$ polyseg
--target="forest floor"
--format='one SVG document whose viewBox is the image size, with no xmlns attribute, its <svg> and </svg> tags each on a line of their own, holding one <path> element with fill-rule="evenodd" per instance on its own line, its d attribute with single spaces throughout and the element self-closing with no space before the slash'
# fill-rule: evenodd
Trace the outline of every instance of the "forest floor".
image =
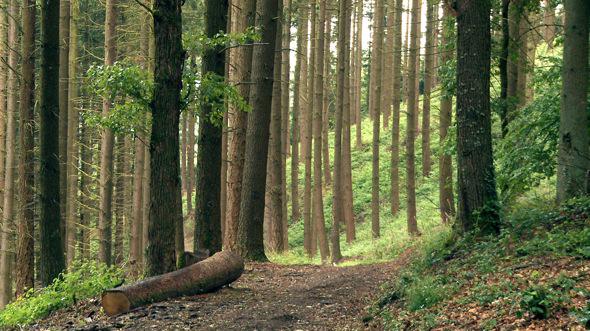
<svg viewBox="0 0 590 331">
<path fill-rule="evenodd" d="M 56 312 L 34 326 L 34 330 L 115 330 L 119 329 L 140 330 L 355 330 L 369 328 L 364 322 L 369 319 L 368 308 L 382 291 L 380 287 L 410 262 L 411 250 L 407 250 L 393 261 L 386 263 L 343 267 L 308 265 L 285 266 L 268 263 L 247 264 L 245 272 L 238 281 L 214 293 L 185 297 L 154 304 L 136 309 L 129 313 L 108 318 L 101 310 L 99 299 L 94 299 L 81 302 L 67 309 Z"/>
</svg>

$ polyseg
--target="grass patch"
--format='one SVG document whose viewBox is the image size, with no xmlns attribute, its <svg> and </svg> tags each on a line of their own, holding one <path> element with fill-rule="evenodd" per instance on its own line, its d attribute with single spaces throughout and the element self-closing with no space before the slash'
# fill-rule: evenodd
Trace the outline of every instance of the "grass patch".
<svg viewBox="0 0 590 331">
<path fill-rule="evenodd" d="M 53 282 L 50 286 L 37 290 L 31 290 L 25 295 L 6 306 L 4 310 L 0 311 L 0 328 L 23 327 L 47 316 L 51 313 L 59 309 L 71 306 L 78 301 L 99 295 L 106 289 L 114 287 L 122 283 L 124 278 L 122 270 L 115 267 L 108 267 L 94 263 L 88 262 L 86 263 L 79 263 L 72 266 L 71 271 L 64 274 Z"/>
</svg>

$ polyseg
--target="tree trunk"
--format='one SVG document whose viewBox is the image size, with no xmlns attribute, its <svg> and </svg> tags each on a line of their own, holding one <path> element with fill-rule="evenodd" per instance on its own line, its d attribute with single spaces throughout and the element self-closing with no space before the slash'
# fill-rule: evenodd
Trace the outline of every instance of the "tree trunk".
<svg viewBox="0 0 590 331">
<path fill-rule="evenodd" d="M 2 231 L 0 235 L 1 246 L 0 257 L 0 308 L 5 307 L 11 300 L 13 296 L 12 278 L 14 243 L 14 204 L 15 200 L 14 189 L 14 183 L 17 181 L 14 175 L 15 161 L 16 118 L 17 104 L 17 92 L 18 85 L 16 72 L 18 57 L 16 48 L 11 48 L 8 53 L 8 67 L 9 65 L 7 91 L 8 91 L 7 100 L 6 159 L 5 169 L 6 171 L 5 175 L 2 226 Z M 11 0 L 8 9 L 8 45 L 18 45 L 18 6 L 16 0 Z"/>
<path fill-rule="evenodd" d="M 439 156 L 439 205 L 442 222 L 448 225 L 455 213 L 455 206 L 453 188 L 453 177 L 452 155 L 444 152 Z M 441 64 L 445 65 L 452 60 L 453 53 L 450 49 L 454 44 L 455 37 L 453 32 L 454 28 L 455 20 L 449 11 L 448 7 L 444 6 L 442 38 L 441 57 Z M 442 91 L 440 103 L 439 128 L 439 142 L 441 147 L 441 151 L 444 151 L 443 147 L 447 138 L 449 129 L 452 123 L 452 95 L 447 91 Z"/>
<path fill-rule="evenodd" d="M 291 35 L 290 31 L 291 27 L 291 0 L 283 0 L 283 13 L 284 21 L 282 25 L 282 60 L 281 71 L 282 69 L 281 80 L 282 84 L 281 91 L 281 106 L 282 112 L 281 116 L 282 144 L 282 163 L 281 167 L 282 171 L 281 191 L 282 199 L 282 220 L 283 250 L 287 252 L 289 248 L 288 239 L 288 218 L 287 203 L 288 199 L 287 192 L 287 175 L 286 171 L 287 157 L 289 153 L 290 139 L 289 114 L 290 106 L 290 49 Z"/>
<path fill-rule="evenodd" d="M 394 0 L 385 0 L 385 5 L 387 9 L 385 14 L 386 18 L 384 30 L 384 40 L 382 56 L 383 56 L 383 69 L 384 73 L 382 76 L 382 99 L 381 103 L 383 111 L 383 129 L 388 128 L 391 111 L 393 91 L 393 77 L 392 72 L 393 58 L 394 32 L 395 34 L 393 21 L 394 21 Z"/>
<path fill-rule="evenodd" d="M 469 231 L 476 228 L 483 233 L 498 233 L 499 227 L 498 203 L 496 189 L 492 150 L 490 96 L 490 59 L 491 45 L 490 22 L 490 0 L 460 0 L 458 8 L 463 8 L 457 18 L 458 28 L 457 49 L 457 144 L 459 194 L 458 225 L 461 231 Z"/>
<path fill-rule="evenodd" d="M 35 79 L 34 75 L 35 65 L 34 49 L 35 41 L 36 3 L 32 0 L 28 0 L 23 2 L 22 17 L 22 29 L 23 33 L 22 46 L 22 54 L 20 104 L 19 141 L 21 148 L 18 171 L 19 183 L 20 211 L 17 216 L 18 230 L 18 239 L 16 259 L 16 297 L 25 294 L 27 290 L 34 287 L 34 207 L 35 202 L 34 195 L 34 179 L 35 167 L 34 158 L 35 120 L 34 116 L 35 96 Z"/>
<path fill-rule="evenodd" d="M 115 169 L 114 174 L 115 178 L 114 207 L 114 219 L 115 221 L 113 247 L 113 261 L 115 265 L 120 265 L 123 261 L 123 233 L 124 229 L 125 197 L 125 183 L 124 179 L 125 173 L 125 162 L 124 157 L 125 149 L 123 136 L 116 137 L 115 152 Z"/>
<path fill-rule="evenodd" d="M 313 194 L 313 222 L 316 233 L 322 261 L 326 261 L 329 255 L 329 249 L 325 227 L 322 182 L 322 125 L 323 93 L 324 91 L 322 87 L 324 83 L 324 57 L 323 57 L 326 17 L 326 3 L 323 1 L 319 1 L 318 39 L 315 50 L 315 79 L 314 112 L 313 124 L 314 154 L 314 171 Z"/>
<path fill-rule="evenodd" d="M 5 127 L 7 108 L 7 74 L 9 69 L 7 65 L 7 53 L 8 48 L 7 37 L 8 15 L 7 10 L 0 10 L 0 189 L 0 201 L 3 201 L 3 192 L 5 173 L 5 160 L 6 152 L 5 148 L 6 134 L 6 125 Z"/>
<path fill-rule="evenodd" d="M 356 84 L 354 88 L 355 90 L 355 102 L 354 109 L 355 107 L 356 144 L 356 148 L 359 149 L 362 147 L 362 128 L 361 105 L 362 83 L 362 41 L 363 29 L 364 7 L 363 0 L 357 0 L 356 7 L 357 14 L 356 21 L 357 28 L 356 35 L 356 44 L 355 67 L 356 69 L 354 74 Z"/>
<path fill-rule="evenodd" d="M 66 250 L 67 264 L 69 267 L 73 263 L 75 256 L 77 233 L 78 201 L 78 159 L 79 153 L 78 138 L 79 116 L 77 105 L 79 95 L 77 75 L 78 48 L 78 27 L 79 5 L 78 0 L 70 0 L 70 12 L 69 53 L 68 57 L 69 61 L 68 101 L 67 148 L 67 190 L 66 213 L 66 232 L 67 236 L 66 241 L 67 245 Z"/>
<path fill-rule="evenodd" d="M 267 232 L 267 248 L 273 252 L 281 252 L 283 248 L 282 207 L 283 208 L 281 187 L 282 183 L 282 132 L 281 128 L 282 102 L 281 92 L 282 84 L 281 80 L 282 70 L 282 26 L 283 0 L 279 0 L 279 19 L 277 19 L 276 48 L 274 55 L 274 64 L 272 105 L 270 126 L 269 147 L 267 165 L 266 192 L 265 202 L 266 210 L 265 220 Z"/>
<path fill-rule="evenodd" d="M 553 5 L 551 0 L 544 0 L 544 17 L 543 21 L 544 27 L 544 32 L 543 34 L 545 41 L 550 49 L 552 49 L 556 33 L 556 23 L 555 8 Z"/>
<path fill-rule="evenodd" d="M 60 230 L 62 221 L 60 216 L 59 167 L 59 149 L 58 145 L 59 137 L 55 134 L 59 128 L 59 33 L 55 27 L 59 25 L 59 0 L 50 0 L 41 2 L 42 57 L 41 76 L 40 156 L 40 196 L 41 200 L 40 223 L 40 237 L 41 241 L 40 252 L 40 271 L 41 285 L 48 286 L 65 268 L 64 254 Z"/>
<path fill-rule="evenodd" d="M 422 121 L 422 175 L 425 177 L 429 177 L 431 172 L 431 165 L 430 132 L 430 119 L 431 93 L 435 76 L 436 74 L 434 65 L 435 43 L 434 34 L 435 36 L 435 26 L 438 19 L 438 2 L 426 1 L 427 11 L 426 40 L 425 48 L 424 89 Z"/>
<path fill-rule="evenodd" d="M 419 59 L 419 39 L 418 34 L 420 29 L 419 25 L 420 20 L 419 16 L 420 0 L 412 0 L 410 43 L 408 59 L 408 80 L 407 84 L 408 90 L 407 104 L 406 147 L 406 160 L 407 212 L 407 220 L 408 232 L 412 235 L 418 235 L 419 233 L 416 216 L 416 195 L 415 172 L 415 160 L 416 114 L 416 96 L 418 93 L 415 82 L 418 75 L 417 71 Z"/>
<path fill-rule="evenodd" d="M 563 82 L 561 101 L 560 124 L 560 132 L 557 179 L 557 198 L 558 202 L 564 202 L 568 199 L 590 194 L 589 188 L 585 187 L 590 164 L 587 106 L 588 86 L 588 62 L 580 59 L 588 59 L 589 45 L 589 29 L 590 3 L 583 0 L 570 0 L 565 2 L 565 24 L 564 61 L 562 74 Z"/>
<path fill-rule="evenodd" d="M 69 62 L 70 32 L 70 0 L 61 0 L 60 5 L 59 40 L 60 41 L 59 60 L 59 148 L 60 170 L 59 188 L 60 192 L 60 210 L 62 219 L 66 220 L 67 206 L 67 146 L 68 124 L 68 112 Z M 62 223 L 62 238 L 65 252 L 67 252 L 67 221 Z"/>
<path fill-rule="evenodd" d="M 150 145 L 151 169 L 150 187 L 159 189 L 151 190 L 148 229 L 148 241 L 146 257 L 146 270 L 148 275 L 152 276 L 172 271 L 176 268 L 175 243 L 176 224 L 182 221 L 182 196 L 180 178 L 179 134 L 180 110 L 180 95 L 182 83 L 182 69 L 184 61 L 185 52 L 182 48 L 182 39 L 181 0 L 166 1 L 162 0 L 155 0 L 154 5 L 154 24 L 155 46 L 154 97 L 151 105 L 152 111 L 152 128 Z M 215 182 L 219 183 L 218 175 Z"/>
<path fill-rule="evenodd" d="M 194 251 L 200 250 L 208 250 L 212 254 L 221 250 L 222 246 L 221 229 L 221 211 L 220 206 L 222 150 L 221 145 L 222 127 L 210 122 L 210 114 L 214 111 L 209 104 L 203 104 L 200 126 L 197 161 L 197 184 L 196 189 L 197 193 L 195 211 L 195 240 Z M 227 30 L 228 1 L 208 0 L 206 4 L 206 27 L 205 32 L 208 38 L 213 38 L 218 32 Z M 225 77 L 225 55 L 220 46 L 206 51 L 203 57 L 203 75 L 213 74 L 221 77 Z"/>
<path fill-rule="evenodd" d="M 326 14 L 324 38 L 324 45 L 322 54 L 324 62 L 324 76 L 322 110 L 322 151 L 323 171 L 324 185 L 327 187 L 331 185 L 332 181 L 331 175 L 329 145 L 330 99 L 329 97 L 331 88 L 329 83 L 332 79 L 331 59 L 332 55 L 330 49 L 332 29 L 331 20 L 332 15 L 329 7 L 332 5 L 332 1 L 327 0 L 326 7 Z"/>
<path fill-rule="evenodd" d="M 394 216 L 398 214 L 400 207 L 400 177 L 399 173 L 400 159 L 400 115 L 402 70 L 402 24 L 403 0 L 395 0 L 395 17 L 393 21 L 394 26 L 393 67 L 393 94 L 392 115 L 393 119 L 392 128 L 391 167 L 390 184 L 391 182 L 391 212 Z"/>
<path fill-rule="evenodd" d="M 342 122 L 343 131 L 342 154 L 342 181 L 341 190 L 343 193 L 343 200 L 342 204 L 343 214 L 343 220 L 346 227 L 346 234 L 347 242 L 350 243 L 355 239 L 356 233 L 353 206 L 352 177 L 351 160 L 351 111 L 353 106 L 351 97 L 354 92 L 351 89 L 351 80 L 353 72 L 351 68 L 351 47 L 350 42 L 352 30 L 351 26 L 352 10 L 351 3 L 349 0 L 346 9 L 346 27 L 344 31 L 346 52 L 344 55 L 344 80 L 343 84 L 344 92 Z"/>
<path fill-rule="evenodd" d="M 309 9 L 308 4 L 304 3 L 298 7 L 297 36 L 297 54 L 295 72 L 293 115 L 293 129 L 291 168 L 291 176 L 292 222 L 298 222 L 301 218 L 299 190 L 299 165 L 300 151 L 299 144 L 302 143 L 301 154 L 303 157 L 303 146 L 305 143 L 304 135 L 301 134 L 301 128 L 305 127 L 304 116 L 308 101 L 306 97 L 307 93 L 307 75 L 308 67 L 307 63 L 308 41 L 308 29 Z"/>
<path fill-rule="evenodd" d="M 143 305 L 181 296 L 195 295 L 216 290 L 237 280 L 244 271 L 244 263 L 241 257 L 231 252 L 225 251 L 216 254 L 210 258 L 182 269 L 146 279 L 137 283 L 119 287 L 103 292 L 102 297 L 102 306 L 108 317 L 121 314 Z"/>
<path fill-rule="evenodd" d="M 500 114 L 502 138 L 505 138 L 508 132 L 509 114 L 510 106 L 509 108 L 508 89 L 509 89 L 508 82 L 508 67 L 510 52 L 510 29 L 509 12 L 510 0 L 502 0 L 502 50 L 499 65 L 501 85 L 501 110 Z M 441 114 L 443 109 L 441 107 Z"/>
<path fill-rule="evenodd" d="M 383 61 L 383 46 L 384 24 L 385 17 L 384 8 L 384 0 L 377 0 L 375 10 L 374 31 L 371 73 L 372 74 L 371 83 L 372 87 L 370 91 L 373 95 L 370 104 L 372 103 L 370 110 L 372 114 L 373 122 L 372 161 L 372 197 L 371 201 L 372 237 L 376 238 L 380 237 L 380 196 L 379 191 L 380 187 L 379 178 L 379 165 L 380 125 L 382 93 Z"/>
<path fill-rule="evenodd" d="M 99 260 L 107 265 L 111 265 L 112 248 L 112 210 L 113 188 L 113 156 L 114 136 L 110 129 L 104 128 L 101 134 L 101 150 L 100 173 L 99 188 L 100 186 L 99 221 Z M 116 0 L 106 0 L 106 7 L 105 32 L 105 66 L 113 65 L 116 59 L 116 19 L 117 15 L 116 6 Z M 106 116 L 110 111 L 110 100 L 103 98 L 102 116 Z"/>
<path fill-rule="evenodd" d="M 82 123 L 80 135 L 81 175 L 79 187 L 80 195 L 80 212 L 79 221 L 80 225 L 79 254 L 82 260 L 89 260 L 91 251 L 90 246 L 90 238 L 91 220 L 94 219 L 94 212 L 92 206 L 92 188 L 96 177 L 94 173 L 93 160 L 92 132 L 88 124 Z"/>
<path fill-rule="evenodd" d="M 312 135 L 314 98 L 315 78 L 315 73 L 317 69 L 315 65 L 317 33 L 317 13 L 315 0 L 310 0 L 311 19 L 310 38 L 310 50 L 308 83 L 307 98 L 308 102 L 305 113 L 304 128 L 305 135 L 303 152 L 305 159 L 305 175 L 304 198 L 304 209 L 303 213 L 304 219 L 304 246 L 309 257 L 315 256 L 316 250 L 316 244 L 318 242 L 314 240 L 314 227 L 312 219 Z"/>
<path fill-rule="evenodd" d="M 231 250 L 236 250 L 238 243 L 238 223 L 240 212 L 241 197 L 246 139 L 247 120 L 248 114 L 230 105 L 228 116 L 228 164 L 227 187 L 227 198 L 224 240 L 224 246 Z M 251 76 L 253 47 L 244 46 L 230 49 L 230 57 L 232 64 L 229 68 L 230 81 L 234 81 L 242 97 L 248 103 L 251 84 L 249 84 Z M 248 28 L 254 26 L 256 1 L 252 0 L 244 0 L 240 6 L 231 6 L 231 14 L 233 25 L 232 32 L 242 33 Z"/>
<path fill-rule="evenodd" d="M 333 212 L 333 225 L 331 234 L 332 252 L 332 263 L 338 263 L 342 257 L 340 247 L 340 225 L 344 220 L 344 194 L 343 186 L 344 182 L 343 169 L 343 155 L 342 136 L 344 115 L 346 106 L 350 106 L 350 104 L 345 104 L 345 100 L 349 100 L 347 86 L 344 82 L 348 79 L 347 75 L 346 77 L 350 51 L 350 14 L 349 10 L 350 4 L 348 0 L 342 0 L 339 5 L 338 27 L 337 78 L 337 87 L 336 110 L 335 116 L 336 120 L 335 135 L 334 160 Z"/>
<path fill-rule="evenodd" d="M 275 21 L 278 14 L 278 4 L 276 0 L 258 0 L 256 10 L 257 16 L 256 25 L 265 27 L 262 33 L 262 41 L 265 45 L 253 49 L 252 71 L 250 95 L 250 104 L 253 110 L 248 117 L 248 126 L 246 136 L 246 147 L 243 178 L 243 188 L 241 196 L 240 214 L 238 224 L 238 236 L 236 251 L 243 257 L 249 260 L 263 261 L 267 259 L 264 251 L 263 230 L 265 186 L 265 173 L 259 169 L 265 169 L 268 153 L 269 128 L 272 104 L 272 90 L 274 66 L 269 64 L 273 62 L 276 42 L 277 25 Z"/>
</svg>

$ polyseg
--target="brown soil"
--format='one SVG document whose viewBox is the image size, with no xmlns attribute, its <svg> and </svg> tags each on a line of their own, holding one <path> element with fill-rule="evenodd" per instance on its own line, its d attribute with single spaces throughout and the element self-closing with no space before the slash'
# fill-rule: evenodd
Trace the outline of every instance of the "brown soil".
<svg viewBox="0 0 590 331">
<path fill-rule="evenodd" d="M 390 280 L 400 267 L 408 263 L 410 250 L 396 260 L 388 263 L 347 267 L 319 266 L 304 265 L 300 266 L 282 266 L 268 263 L 260 264 L 249 264 L 241 278 L 230 286 L 213 293 L 176 299 L 154 304 L 134 310 L 129 313 L 109 318 L 101 312 L 99 299 L 82 302 L 66 310 L 58 311 L 33 327 L 37 330 L 116 330 L 120 329 L 135 330 L 350 330 L 367 329 L 369 314 L 367 310 L 379 294 L 381 285 Z"/>
</svg>

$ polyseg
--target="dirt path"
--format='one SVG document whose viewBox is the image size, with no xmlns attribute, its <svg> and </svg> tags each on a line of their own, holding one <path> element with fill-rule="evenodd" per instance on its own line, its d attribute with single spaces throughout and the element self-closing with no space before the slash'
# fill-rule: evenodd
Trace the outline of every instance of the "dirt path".
<svg viewBox="0 0 590 331">
<path fill-rule="evenodd" d="M 114 330 L 118 329 L 141 330 L 356 330 L 366 328 L 361 320 L 367 315 L 366 308 L 379 293 L 380 286 L 390 278 L 403 265 L 407 263 L 409 251 L 395 261 L 381 264 L 347 267 L 315 266 L 282 266 L 270 264 L 248 264 L 243 276 L 231 286 L 214 293 L 176 299 L 137 309 L 127 314 L 109 318 L 100 312 L 98 300 L 93 300 L 54 314 L 36 326 L 36 330 Z"/>
</svg>

